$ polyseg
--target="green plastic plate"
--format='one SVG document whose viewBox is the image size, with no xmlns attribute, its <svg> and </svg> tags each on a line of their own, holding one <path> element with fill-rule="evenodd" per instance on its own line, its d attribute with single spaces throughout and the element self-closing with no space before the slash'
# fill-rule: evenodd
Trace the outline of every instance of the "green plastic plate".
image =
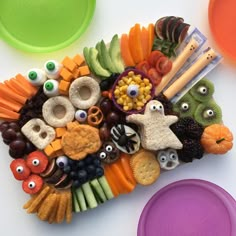
<svg viewBox="0 0 236 236">
<path fill-rule="evenodd" d="M 78 39 L 88 26 L 93 16 L 96 4 L 96 0 L 0 0 L 0 37 L 11 45 L 19 49 L 32 52 L 48 52 L 57 50 L 67 46 L 77 39 Z"/>
</svg>

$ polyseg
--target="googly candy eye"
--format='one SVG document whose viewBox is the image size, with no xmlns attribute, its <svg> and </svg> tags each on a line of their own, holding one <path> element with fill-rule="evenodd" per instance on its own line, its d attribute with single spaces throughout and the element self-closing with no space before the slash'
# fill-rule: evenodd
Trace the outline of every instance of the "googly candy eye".
<svg viewBox="0 0 236 236">
<path fill-rule="evenodd" d="M 177 154 L 173 152 L 171 152 L 169 156 L 171 160 L 177 160 L 178 158 Z"/>
<path fill-rule="evenodd" d="M 87 118 L 87 112 L 83 110 L 77 110 L 75 113 L 75 119 L 80 122 L 85 122 Z"/>
<path fill-rule="evenodd" d="M 181 110 L 183 111 L 187 111 L 189 108 L 189 104 L 184 102 L 184 103 L 181 104 Z"/>
<path fill-rule="evenodd" d="M 156 111 L 157 110 L 157 106 L 155 105 L 151 105 L 150 108 L 151 111 Z"/>
<path fill-rule="evenodd" d="M 22 182 L 22 187 L 25 192 L 29 194 L 35 194 L 41 190 L 43 186 L 43 180 L 40 176 L 36 175 L 32 174 L 34 175 L 30 175 L 27 179 Z"/>
<path fill-rule="evenodd" d="M 111 152 L 113 149 L 114 148 L 110 145 L 107 145 L 105 149 L 106 149 L 107 152 Z"/>
<path fill-rule="evenodd" d="M 163 154 L 162 155 L 158 157 L 158 159 L 161 163 L 165 163 L 167 161 L 167 157 Z"/>
<path fill-rule="evenodd" d="M 107 156 L 105 152 L 101 152 L 99 155 L 99 158 L 102 160 L 106 158 Z"/>
<path fill-rule="evenodd" d="M 139 94 L 139 86 L 137 85 L 129 85 L 127 89 L 127 95 L 130 97 L 134 98 L 138 96 Z"/>
<path fill-rule="evenodd" d="M 26 79 L 27 77 L 27 79 L 32 85 L 37 86 L 43 85 L 47 78 L 46 75 L 46 73 L 42 70 L 35 68 L 32 69 L 27 72 Z"/>
<path fill-rule="evenodd" d="M 158 111 L 162 112 L 163 110 L 163 105 L 160 104 L 156 106 Z"/>
<path fill-rule="evenodd" d="M 11 170 L 15 178 L 15 179 L 19 180 L 23 180 L 27 179 L 30 175 L 31 172 L 24 159 L 20 158 L 18 159 L 16 159 L 11 162 L 10 167 Z"/>
<path fill-rule="evenodd" d="M 43 88 L 44 94 L 49 97 L 53 97 L 59 95 L 59 82 L 55 80 L 51 79 L 49 80 L 48 80 L 44 83 Z"/>
<path fill-rule="evenodd" d="M 198 92 L 203 95 L 207 95 L 208 94 L 208 90 L 207 87 L 203 86 L 201 86 L 198 88 Z"/>
<path fill-rule="evenodd" d="M 69 160 L 68 159 L 66 156 L 59 156 L 56 161 L 56 163 L 59 168 L 63 168 L 68 165 Z"/>
<path fill-rule="evenodd" d="M 60 76 L 60 71 L 62 66 L 57 61 L 53 60 L 48 60 L 50 61 L 46 61 L 44 65 L 44 69 L 48 78 L 51 79 L 58 79 Z"/>
<path fill-rule="evenodd" d="M 206 118 L 213 117 L 215 113 L 214 112 L 212 109 L 209 109 L 205 111 L 204 114 L 205 119 Z"/>
<path fill-rule="evenodd" d="M 34 159 L 32 162 L 32 163 L 34 166 L 38 166 L 40 163 L 41 162 L 37 159 Z"/>
</svg>

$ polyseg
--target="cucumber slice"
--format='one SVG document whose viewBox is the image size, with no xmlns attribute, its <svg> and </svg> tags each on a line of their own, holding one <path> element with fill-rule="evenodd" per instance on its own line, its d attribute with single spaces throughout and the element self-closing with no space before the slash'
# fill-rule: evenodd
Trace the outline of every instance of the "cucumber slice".
<svg viewBox="0 0 236 236">
<path fill-rule="evenodd" d="M 95 48 L 97 49 L 98 53 L 98 60 L 102 67 L 105 68 L 105 63 L 102 56 L 101 47 L 101 42 L 99 42 L 97 43 Z"/>
<path fill-rule="evenodd" d="M 111 58 L 107 48 L 104 41 L 102 40 L 100 45 L 101 49 L 101 55 L 104 61 L 105 67 L 103 68 L 105 68 L 111 72 L 115 73 L 118 72 L 114 64 L 114 62 Z"/>
<path fill-rule="evenodd" d="M 107 199 L 109 200 L 113 198 L 114 198 L 114 196 L 110 187 L 107 181 L 105 176 L 101 176 L 103 177 L 98 178 L 98 182 L 99 182 L 105 194 Z"/>
<path fill-rule="evenodd" d="M 87 183 L 86 183 L 82 185 L 82 189 L 84 194 L 84 196 L 88 204 L 89 208 L 94 208 L 98 206 L 98 204 L 92 190 L 90 185 L 88 181 Z"/>
<path fill-rule="evenodd" d="M 76 193 L 73 191 L 72 190 L 72 194 L 73 208 L 74 212 L 78 213 L 79 211 L 80 213 L 80 208 Z"/>
<path fill-rule="evenodd" d="M 106 195 L 105 195 L 103 190 L 100 184 L 97 179 L 95 179 L 90 182 L 90 183 L 92 187 L 92 188 L 96 194 L 97 194 L 99 198 L 102 202 L 103 203 L 107 200 Z"/>
<path fill-rule="evenodd" d="M 96 75 L 104 77 L 109 77 L 111 76 L 111 72 L 107 70 L 102 67 L 98 60 L 98 50 L 95 48 L 90 48 L 89 51 L 89 62 L 91 65 L 92 69 L 95 73 Z"/>
<path fill-rule="evenodd" d="M 109 52 L 112 62 L 113 62 L 116 69 L 118 73 L 122 73 L 124 70 L 124 65 L 123 61 L 121 57 L 120 45 L 118 35 L 116 35 L 118 34 L 114 35 L 110 43 Z"/>
<path fill-rule="evenodd" d="M 80 208 L 82 211 L 86 211 L 87 209 L 87 207 L 85 199 L 83 192 L 81 188 L 76 189 L 75 191 L 77 198 Z"/>
</svg>

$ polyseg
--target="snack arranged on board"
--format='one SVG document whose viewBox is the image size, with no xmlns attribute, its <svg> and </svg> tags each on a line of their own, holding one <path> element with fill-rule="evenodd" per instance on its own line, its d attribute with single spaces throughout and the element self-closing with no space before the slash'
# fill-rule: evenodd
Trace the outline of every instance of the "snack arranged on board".
<svg viewBox="0 0 236 236">
<path fill-rule="evenodd" d="M 153 184 L 158 178 L 162 171 L 175 169 L 180 164 L 203 158 L 205 153 L 224 154 L 233 147 L 233 134 L 223 123 L 221 109 L 213 98 L 215 90 L 212 82 L 203 77 L 220 62 L 221 56 L 212 49 L 206 46 L 206 39 L 200 31 L 186 23 L 181 17 L 168 16 L 158 19 L 156 23 L 151 23 L 146 27 L 136 24 L 126 33 L 114 36 L 109 44 L 102 40 L 93 47 L 83 49 L 83 55 L 76 55 L 72 58 L 66 57 L 60 62 L 49 60 L 40 68 L 32 68 L 24 75 L 19 74 L 0 84 L 0 117 L 3 121 L 0 125 L 0 129 L 4 143 L 9 146 L 9 154 L 14 160 L 10 163 L 10 168 L 16 180 L 21 181 L 23 191 L 31 196 L 24 207 L 28 213 L 35 213 L 42 220 L 51 223 L 71 222 L 73 212 L 81 212 L 95 207 L 121 194 L 133 192 L 137 184 L 146 185 Z"/>
</svg>

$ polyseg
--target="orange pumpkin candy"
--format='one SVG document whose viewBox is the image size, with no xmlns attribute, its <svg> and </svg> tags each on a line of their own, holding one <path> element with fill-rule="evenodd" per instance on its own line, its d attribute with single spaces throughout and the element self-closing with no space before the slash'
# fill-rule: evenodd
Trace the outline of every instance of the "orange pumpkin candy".
<svg viewBox="0 0 236 236">
<path fill-rule="evenodd" d="M 225 126 L 222 124 L 213 124 L 204 129 L 204 131 L 201 137 L 201 143 L 204 149 L 207 153 L 218 154 L 223 154 L 229 151 L 233 146 L 233 135 L 229 129 Z"/>
</svg>

